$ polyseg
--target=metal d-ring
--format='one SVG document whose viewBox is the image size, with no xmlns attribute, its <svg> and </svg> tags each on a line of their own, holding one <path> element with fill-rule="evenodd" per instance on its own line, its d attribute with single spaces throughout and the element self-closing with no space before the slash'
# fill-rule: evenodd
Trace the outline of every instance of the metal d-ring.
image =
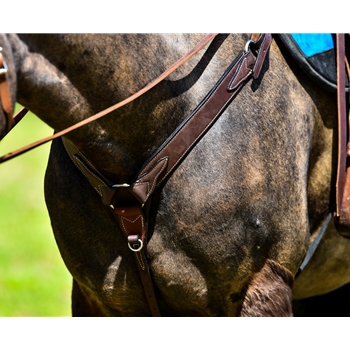
<svg viewBox="0 0 350 350">
<path fill-rule="evenodd" d="M 131 251 L 132 250 L 134 252 L 138 252 L 142 250 L 143 246 L 143 241 L 140 239 L 138 239 L 139 244 L 140 242 L 140 247 L 136 249 L 132 248 L 130 244 L 130 242 L 128 242 L 128 245 Z"/>
<path fill-rule="evenodd" d="M 245 52 L 247 52 L 249 51 L 249 48 L 250 44 L 254 42 L 254 40 L 250 40 L 252 39 L 248 40 L 245 46 L 245 50 L 244 48 Z"/>
</svg>

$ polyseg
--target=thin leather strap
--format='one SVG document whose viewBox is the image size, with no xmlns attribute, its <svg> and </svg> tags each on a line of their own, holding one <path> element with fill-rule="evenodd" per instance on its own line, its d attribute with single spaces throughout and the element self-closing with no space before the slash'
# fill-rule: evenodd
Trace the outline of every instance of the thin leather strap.
<svg viewBox="0 0 350 350">
<path fill-rule="evenodd" d="M 26 107 L 22 107 L 16 114 L 13 118 L 12 124 L 12 128 L 14 128 L 23 118 L 29 111 Z"/>
</svg>

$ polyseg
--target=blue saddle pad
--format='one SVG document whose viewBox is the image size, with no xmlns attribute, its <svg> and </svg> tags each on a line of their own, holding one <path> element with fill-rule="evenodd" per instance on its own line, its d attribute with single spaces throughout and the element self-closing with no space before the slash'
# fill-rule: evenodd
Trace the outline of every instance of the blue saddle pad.
<svg viewBox="0 0 350 350">
<path fill-rule="evenodd" d="M 336 65 L 335 42 L 335 36 L 328 33 L 316 34 L 318 33 L 296 34 L 280 34 L 280 38 L 290 53 L 297 63 L 309 77 L 326 89 L 333 92 L 336 91 Z M 348 89 L 348 79 L 346 82 L 346 86 Z"/>
</svg>

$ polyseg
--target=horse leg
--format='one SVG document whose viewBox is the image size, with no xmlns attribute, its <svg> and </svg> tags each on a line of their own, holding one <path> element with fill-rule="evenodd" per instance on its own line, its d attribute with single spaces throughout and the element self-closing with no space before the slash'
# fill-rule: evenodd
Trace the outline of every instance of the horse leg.
<svg viewBox="0 0 350 350">
<path fill-rule="evenodd" d="M 81 285 L 73 278 L 72 299 L 72 317 L 95 317 L 112 316 L 116 316 L 107 311 L 107 307 L 97 300 L 85 287 Z"/>
<path fill-rule="evenodd" d="M 294 281 L 294 277 L 292 273 L 281 265 L 274 261 L 268 259 L 263 262 L 260 262 L 256 272 L 253 274 L 248 286 L 247 291 L 242 306 L 240 316 L 251 317 L 264 316 L 273 316 L 278 317 L 293 316 L 292 311 L 292 289 Z"/>
</svg>

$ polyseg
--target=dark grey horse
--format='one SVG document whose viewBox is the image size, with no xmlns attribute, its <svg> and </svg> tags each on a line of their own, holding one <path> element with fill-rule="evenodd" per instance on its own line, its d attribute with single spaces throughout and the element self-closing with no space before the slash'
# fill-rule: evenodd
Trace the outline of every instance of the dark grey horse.
<svg viewBox="0 0 350 350">
<path fill-rule="evenodd" d="M 162 315 L 198 316 L 286 316 L 292 314 L 292 298 L 300 299 L 332 291 L 350 281 L 350 242 L 338 234 L 331 223 L 312 261 L 298 278 L 294 278 L 316 233 L 329 213 L 335 176 L 336 106 L 335 96 L 323 90 L 304 75 L 283 50 L 277 39 L 272 42 L 270 51 L 259 77 L 246 85 L 215 124 L 160 188 L 156 190 L 150 209 L 148 255 L 157 298 Z M 9 80 L 14 100 L 24 105 L 57 131 L 61 130 L 122 100 L 146 85 L 196 44 L 203 35 L 146 35 L 4 35 L 0 37 L 0 45 L 9 68 Z M 84 176 L 71 161 L 61 140 L 53 141 L 45 182 L 46 200 L 56 240 L 64 261 L 73 278 L 72 311 L 76 316 L 146 316 L 150 315 L 134 259 L 117 222 Z M 249 35 L 219 35 L 206 48 L 145 95 L 115 112 L 66 135 L 111 183 L 126 183 L 135 176 L 145 161 L 197 106 L 249 40 Z M 0 128 L 5 129 L 5 118 L 0 114 Z"/>
</svg>

